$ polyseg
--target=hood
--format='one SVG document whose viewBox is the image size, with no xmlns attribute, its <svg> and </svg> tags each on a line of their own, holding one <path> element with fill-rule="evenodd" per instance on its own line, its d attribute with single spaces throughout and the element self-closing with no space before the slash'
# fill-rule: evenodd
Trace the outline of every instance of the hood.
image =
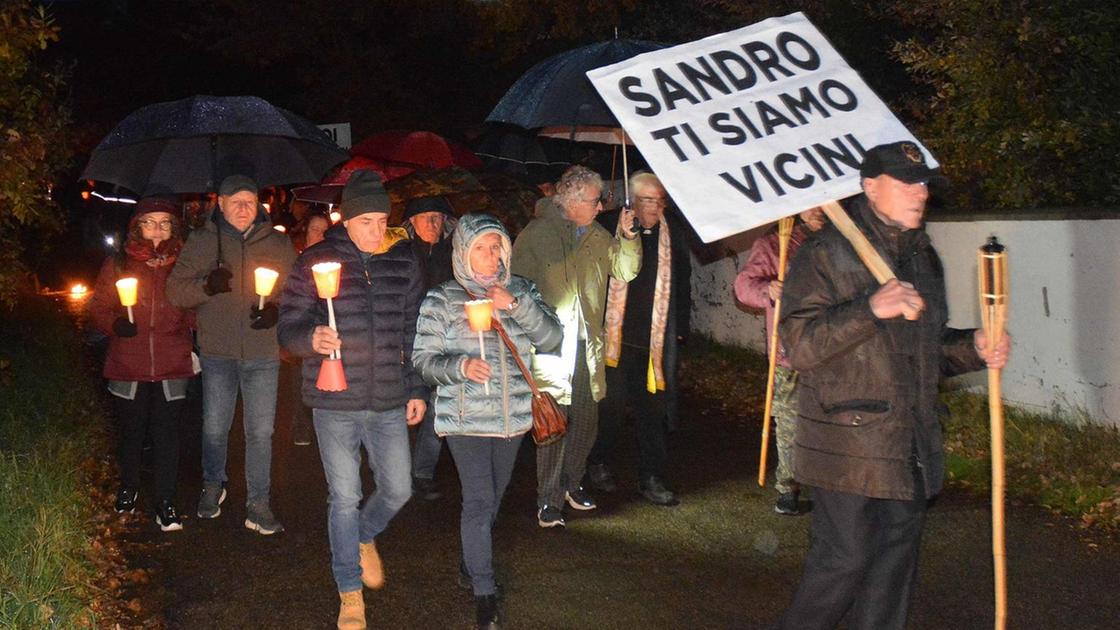
<svg viewBox="0 0 1120 630">
<path fill-rule="evenodd" d="M 456 280 L 471 292 L 479 295 L 486 294 L 486 288 L 474 279 L 468 260 L 468 254 L 471 244 L 479 237 L 489 232 L 495 232 L 500 235 L 502 243 L 502 252 L 496 284 L 504 287 L 510 282 L 510 261 L 512 246 L 507 231 L 498 219 L 489 214 L 469 214 L 460 218 L 452 237 L 453 254 L 452 252 L 453 273 Z"/>
</svg>

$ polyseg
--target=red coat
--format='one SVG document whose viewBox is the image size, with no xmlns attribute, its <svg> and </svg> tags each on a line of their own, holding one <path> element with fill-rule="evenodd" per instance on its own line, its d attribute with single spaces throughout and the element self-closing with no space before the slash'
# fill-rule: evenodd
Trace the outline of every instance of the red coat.
<svg viewBox="0 0 1120 630">
<path fill-rule="evenodd" d="M 172 265 L 153 267 L 129 257 L 123 269 L 118 271 L 116 258 L 110 256 L 103 264 L 96 282 L 90 305 L 91 320 L 96 328 L 111 338 L 102 375 L 111 380 L 156 382 L 157 381 L 193 377 L 191 354 L 193 343 L 191 332 L 194 325 L 193 315 L 190 311 L 173 306 L 167 301 L 165 287 Z M 118 338 L 113 332 L 113 323 L 118 317 L 127 315 L 126 309 L 120 305 L 115 281 L 126 276 L 138 278 L 138 303 L 132 307 L 138 335 L 127 338 Z"/>
<path fill-rule="evenodd" d="M 766 339 L 768 345 L 773 331 L 773 302 L 770 300 L 768 290 L 770 282 L 778 278 L 779 247 L 777 230 L 772 230 L 755 240 L 742 270 L 738 274 L 734 283 L 735 297 L 746 306 L 758 309 L 765 309 Z M 787 250 L 787 266 L 806 237 L 805 228 L 799 224 L 794 227 Z M 780 342 L 777 363 L 783 367 L 790 368 L 789 361 Z"/>
</svg>

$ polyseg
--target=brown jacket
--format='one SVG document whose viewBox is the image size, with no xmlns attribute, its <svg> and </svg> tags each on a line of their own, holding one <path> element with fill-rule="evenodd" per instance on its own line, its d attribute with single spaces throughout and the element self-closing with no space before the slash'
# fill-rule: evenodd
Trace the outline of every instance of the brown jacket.
<svg viewBox="0 0 1120 630">
<path fill-rule="evenodd" d="M 984 367 L 972 344 L 972 330 L 947 329 L 947 308 L 942 265 L 924 230 L 901 231 L 881 223 L 860 196 L 853 205 L 851 216 L 902 281 L 912 282 L 927 304 L 919 321 L 879 320 L 871 313 L 869 298 L 878 286 L 843 236 L 830 224 L 803 244 L 791 267 L 784 288 L 780 332 L 793 368 L 799 371 L 799 416 L 793 460 L 794 476 L 803 484 L 875 498 L 911 500 L 920 486 L 927 498 L 940 492 L 944 469 L 938 395 L 939 378 Z"/>
</svg>

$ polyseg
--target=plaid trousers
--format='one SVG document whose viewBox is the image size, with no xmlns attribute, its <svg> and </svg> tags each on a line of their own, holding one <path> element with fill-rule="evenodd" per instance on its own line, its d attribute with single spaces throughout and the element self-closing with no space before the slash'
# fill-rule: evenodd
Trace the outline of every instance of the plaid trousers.
<svg viewBox="0 0 1120 630">
<path fill-rule="evenodd" d="M 572 383 L 572 402 L 566 408 L 568 423 L 566 435 L 552 444 L 537 447 L 538 508 L 547 505 L 562 508 L 565 493 L 578 488 L 585 473 L 587 458 L 596 440 L 598 429 L 598 405 L 593 399 L 591 389 L 591 377 L 587 365 L 585 350 L 585 343 L 581 341 L 578 346 Z"/>
</svg>

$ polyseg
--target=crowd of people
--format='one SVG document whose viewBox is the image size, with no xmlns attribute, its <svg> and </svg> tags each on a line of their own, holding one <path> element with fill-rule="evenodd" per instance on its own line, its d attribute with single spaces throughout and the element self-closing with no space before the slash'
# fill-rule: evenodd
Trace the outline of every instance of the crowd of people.
<svg viewBox="0 0 1120 630">
<path fill-rule="evenodd" d="M 297 378 L 303 404 L 292 418 L 296 443 L 309 444 L 312 426 L 327 484 L 331 567 L 340 598 L 338 628 L 366 628 L 363 588 L 379 589 L 387 580 L 377 541 L 410 497 L 440 498 L 433 474 L 445 441 L 462 485 L 460 581 L 473 592 L 478 627 L 498 628 L 502 590 L 494 573 L 492 531 L 523 439 L 533 426 L 532 389 L 551 392 L 567 414 L 567 434 L 536 449 L 538 527 L 564 528 L 564 510 L 593 511 L 598 494 L 618 491 L 616 457 L 628 410 L 634 413 L 640 496 L 658 507 L 681 503 L 668 478 L 669 436 L 677 421 L 679 349 L 689 334 L 691 260 L 682 224 L 669 212 L 666 190 L 653 173 L 638 173 L 628 181 L 633 204 L 604 213 L 602 177 L 582 166 L 566 170 L 533 220 L 515 238 L 490 214 L 457 215 L 444 197 L 411 199 L 401 227 L 389 226 L 390 199 L 377 173 L 357 170 L 343 188 L 339 224 L 303 209 L 297 229 L 276 231 L 252 178 L 233 174 L 221 182 L 215 211 L 186 237 L 177 199 L 152 196 L 139 201 L 123 248 L 102 266 L 92 307 L 93 323 L 111 338 L 104 371 L 120 425 L 120 486 L 114 508 L 125 513 L 138 508 L 142 440 L 150 433 L 154 447 L 156 522 L 164 532 L 183 528 L 176 504 L 179 434 L 189 379 L 202 369 L 202 489 L 195 514 L 218 519 L 227 495 L 226 457 L 236 401 L 241 394 L 245 436 L 245 528 L 267 536 L 285 529 L 271 507 L 271 456 L 281 358 L 300 365 Z M 791 240 L 793 264 L 783 283 L 778 277 L 775 235 L 760 237 L 733 289 L 743 303 L 766 310 L 782 299 L 776 415 L 778 439 L 777 513 L 802 514 L 801 485 L 812 491 L 812 543 L 798 590 L 779 623 L 781 628 L 832 628 L 846 615 L 852 628 L 904 627 L 926 503 L 941 487 L 942 461 L 936 394 L 941 375 L 1004 365 L 1009 346 L 990 347 L 982 331 L 948 329 L 941 267 L 923 227 L 928 180 L 936 175 L 911 143 L 893 143 L 868 150 L 860 173 L 864 192 L 852 205 L 853 218 L 898 276 L 879 286 L 838 231 L 827 227 L 819 208 L 804 212 Z M 126 317 L 112 284 L 126 276 L 138 278 L 139 300 Z M 481 299 L 492 304 L 491 328 L 482 334 L 467 318 L 466 303 Z M 254 268 L 277 271 L 275 299 L 263 300 L 253 290 Z M 340 265 L 334 295 L 322 300 L 316 275 L 324 262 Z M 341 359 L 346 387 L 322 385 L 320 371 L 326 358 Z M 363 448 L 377 488 L 366 497 L 360 471 Z"/>
</svg>

